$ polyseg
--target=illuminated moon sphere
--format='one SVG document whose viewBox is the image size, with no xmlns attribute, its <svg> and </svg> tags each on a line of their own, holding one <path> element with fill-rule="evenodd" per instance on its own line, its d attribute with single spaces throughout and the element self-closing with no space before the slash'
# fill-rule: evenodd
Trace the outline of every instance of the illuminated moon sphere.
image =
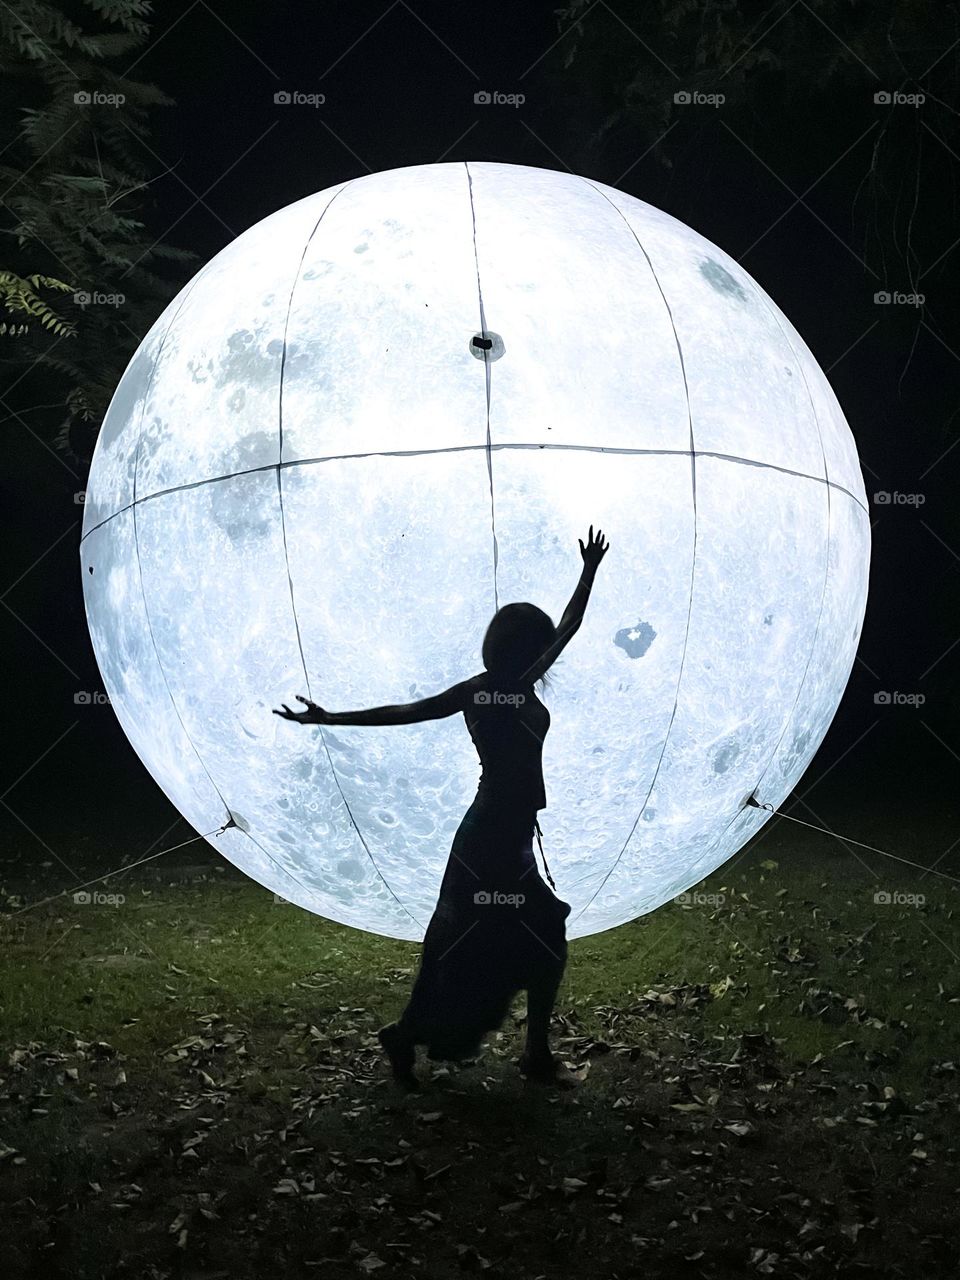
<svg viewBox="0 0 960 1280">
<path fill-rule="evenodd" d="M 744 804 L 750 794 L 778 806 L 800 779 L 833 718 L 854 661 L 866 599 L 870 525 L 855 443 L 827 379 L 791 323 L 733 258 L 677 220 L 618 190 L 571 174 L 493 163 L 446 163 L 398 169 L 342 183 L 272 214 L 234 240 L 187 284 L 146 335 L 118 386 L 99 436 L 86 497 L 81 555 L 87 617 L 106 690 L 129 740 L 166 795 L 200 834 L 237 822 L 209 842 L 252 878 L 284 898 L 340 923 L 396 938 L 422 939 L 456 828 L 476 792 L 480 766 L 461 715 L 404 727 L 304 727 L 271 714 L 300 693 L 335 711 L 418 700 L 482 671 L 481 638 L 498 604 L 530 599 L 558 620 L 581 572 L 578 542 L 591 522 L 611 538 L 582 627 L 553 669 L 552 726 L 545 743 L 544 848 L 561 897 L 570 902 L 569 937 L 593 934 L 654 910 L 726 861 L 771 815 Z"/>
</svg>

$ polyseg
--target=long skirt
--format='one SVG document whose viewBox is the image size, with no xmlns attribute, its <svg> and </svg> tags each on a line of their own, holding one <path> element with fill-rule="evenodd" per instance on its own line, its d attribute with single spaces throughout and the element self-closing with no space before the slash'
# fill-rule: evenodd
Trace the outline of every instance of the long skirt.
<svg viewBox="0 0 960 1280">
<path fill-rule="evenodd" d="M 425 1044 L 430 1059 L 455 1060 L 476 1056 L 485 1033 L 501 1026 L 517 993 L 540 984 L 556 986 L 564 972 L 567 954 L 565 921 L 572 907 L 555 895 L 540 876 L 532 850 L 536 811 L 528 807 L 496 801 L 480 793 L 465 815 L 455 835 L 436 907 L 425 934 L 419 969 L 407 1007 L 398 1022 L 414 1044 Z"/>
</svg>

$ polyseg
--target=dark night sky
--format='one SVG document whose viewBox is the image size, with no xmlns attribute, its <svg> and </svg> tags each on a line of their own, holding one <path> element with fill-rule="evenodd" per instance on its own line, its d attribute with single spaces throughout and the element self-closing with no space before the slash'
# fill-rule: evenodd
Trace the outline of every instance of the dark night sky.
<svg viewBox="0 0 960 1280">
<path fill-rule="evenodd" d="M 923 506 L 875 506 L 871 594 L 860 652 L 841 710 L 799 791 L 831 771 L 810 802 L 841 830 L 870 806 L 922 809 L 955 797 L 960 748 L 956 697 L 958 661 L 956 495 L 960 449 L 954 449 L 959 360 L 947 335 L 955 267 L 949 256 L 928 278 L 928 327 L 906 308 L 877 310 L 872 301 L 877 288 L 908 289 L 904 268 L 866 270 L 855 213 L 876 124 L 867 93 L 877 86 L 867 72 L 857 99 L 799 109 L 777 147 L 765 140 L 756 155 L 706 107 L 678 118 L 670 142 L 671 169 L 665 169 L 626 127 L 584 169 L 587 138 L 601 123 L 598 95 L 585 92 L 580 76 L 565 77 L 552 7 L 491 1 L 481 6 L 380 4 L 211 6 L 198 2 L 158 5 L 153 38 L 130 74 L 158 83 L 178 104 L 155 112 L 152 142 L 159 174 L 148 219 L 156 237 L 197 251 L 200 264 L 257 220 L 295 200 L 346 178 L 414 163 L 481 158 L 585 172 L 669 211 L 738 258 L 795 324 L 829 375 L 859 444 L 868 496 L 879 490 L 924 494 Z M 133 753 L 109 708 L 74 706 L 75 690 L 103 688 L 86 634 L 77 550 L 81 512 L 71 499 L 84 482 L 31 436 L 6 436 L 3 645 L 10 657 L 5 797 L 4 819 L 18 846 L 43 859 L 49 845 L 136 855 L 177 816 Z M 523 108 L 478 107 L 472 94 L 482 88 L 527 94 Z M 923 708 L 876 706 L 879 689 L 925 693 Z M 274 105 L 280 89 L 326 94 L 324 107 Z M 948 250 L 956 236 L 955 222 L 928 233 L 927 262 Z M 943 184 L 955 184 L 957 161 L 939 152 Z M 785 50 L 784 74 L 802 84 L 807 73 Z M 634 45 L 632 35 L 612 23 L 610 37 Z M 566 583 L 543 591 L 561 605 Z"/>
</svg>

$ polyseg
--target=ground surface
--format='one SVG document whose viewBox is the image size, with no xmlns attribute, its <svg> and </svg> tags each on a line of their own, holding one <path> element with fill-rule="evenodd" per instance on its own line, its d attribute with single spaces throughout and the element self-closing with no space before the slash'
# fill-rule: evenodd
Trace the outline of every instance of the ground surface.
<svg viewBox="0 0 960 1280">
<path fill-rule="evenodd" d="M 723 900 L 692 900 L 595 938 L 575 941 L 554 1024 L 557 1049 L 588 1073 L 569 1093 L 524 1084 L 515 1067 L 522 1036 L 523 1003 L 473 1066 L 421 1067 L 422 1092 L 404 1095 L 387 1079 L 374 1031 L 401 1010 L 419 949 L 325 923 L 273 898 L 194 844 L 179 862 L 153 864 L 99 887 L 126 897 L 121 905 L 56 902 L 17 913 L 65 884 L 57 866 L 28 876 L 5 849 L 0 992 L 0 1273 L 7 1277 L 135 1277 L 358 1276 L 651 1277 L 956 1275 L 960 1158 L 960 887 L 780 822 L 698 889 Z M 847 833 L 960 877 L 953 819 L 915 826 L 850 816 Z M 874 901 L 876 892 L 925 895 L 924 904 Z M 560 858 L 551 861 L 562 894 Z"/>
</svg>

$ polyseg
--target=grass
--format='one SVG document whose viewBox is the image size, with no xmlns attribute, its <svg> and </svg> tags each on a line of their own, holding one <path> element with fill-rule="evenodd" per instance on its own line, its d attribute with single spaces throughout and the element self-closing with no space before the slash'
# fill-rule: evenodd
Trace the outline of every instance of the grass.
<svg viewBox="0 0 960 1280">
<path fill-rule="evenodd" d="M 418 958 L 418 947 L 338 927 L 283 903 L 210 857 L 195 867 L 141 868 L 102 887 L 125 895 L 122 906 L 77 906 L 69 898 L 16 914 L 55 885 L 7 884 L 0 997 L 0 1194 L 4 1207 L 0 1270 L 6 1277 L 259 1276 L 280 1267 L 296 1275 L 550 1276 L 574 1269 L 580 1276 L 887 1275 L 954 1272 L 958 1248 L 943 1209 L 958 1193 L 960 942 L 957 885 L 901 867 L 862 862 L 825 838 L 781 822 L 697 889 L 716 900 L 668 906 L 618 930 L 574 942 L 555 1017 L 555 1044 L 567 1061 L 590 1069 L 581 1088 L 566 1093 L 524 1084 L 514 1067 L 522 1037 L 523 1001 L 475 1065 L 421 1066 L 422 1092 L 404 1095 L 386 1078 L 374 1031 L 401 1010 Z M 923 906 L 875 903 L 874 893 L 890 887 L 926 895 Z M 913 836 L 908 856 L 927 863 Z"/>
</svg>

